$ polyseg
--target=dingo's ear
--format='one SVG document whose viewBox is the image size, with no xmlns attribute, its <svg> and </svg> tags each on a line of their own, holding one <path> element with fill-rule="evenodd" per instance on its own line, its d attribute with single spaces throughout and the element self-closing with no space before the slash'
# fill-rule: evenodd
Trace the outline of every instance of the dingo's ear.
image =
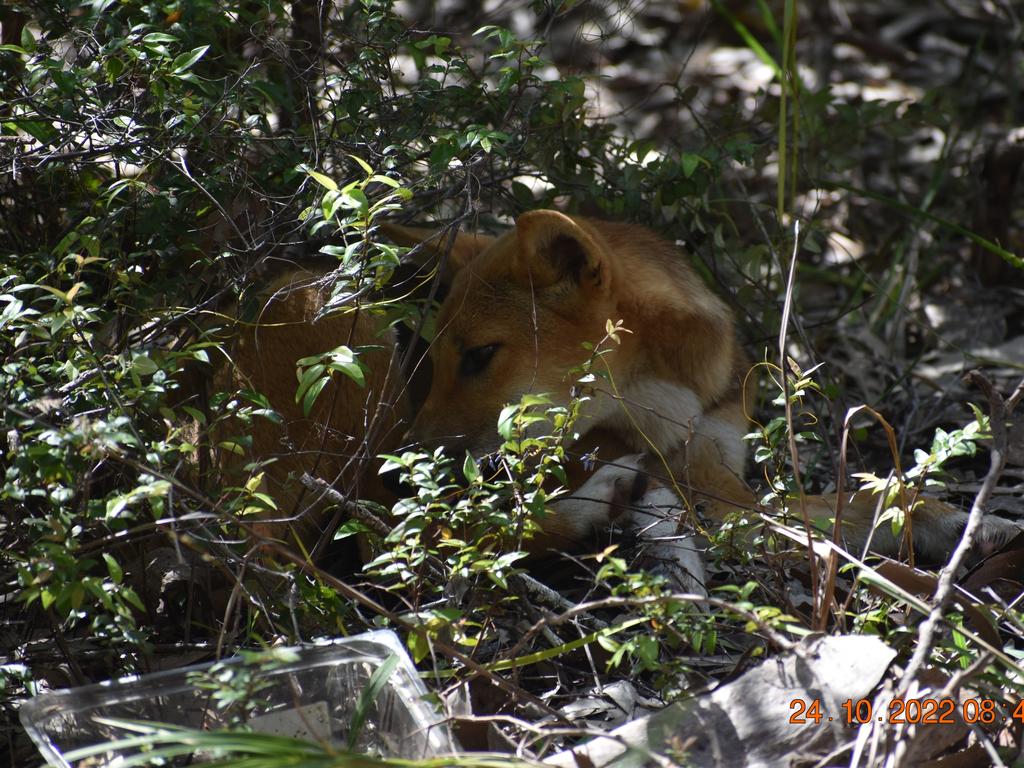
<svg viewBox="0 0 1024 768">
<path fill-rule="evenodd" d="M 604 249 L 585 226 L 556 211 L 538 210 L 522 214 L 516 222 L 520 267 L 529 272 L 529 277 L 535 287 L 547 287 L 566 280 L 580 288 L 608 292 L 610 276 Z"/>
<path fill-rule="evenodd" d="M 390 240 L 399 245 L 409 247 L 423 246 L 420 252 L 422 264 L 433 258 L 439 258 L 447 254 L 448 258 L 448 271 L 452 273 L 459 271 L 481 252 L 489 246 L 496 238 L 475 233 L 454 232 L 452 229 L 440 230 L 384 223 L 380 225 L 381 230 Z"/>
</svg>

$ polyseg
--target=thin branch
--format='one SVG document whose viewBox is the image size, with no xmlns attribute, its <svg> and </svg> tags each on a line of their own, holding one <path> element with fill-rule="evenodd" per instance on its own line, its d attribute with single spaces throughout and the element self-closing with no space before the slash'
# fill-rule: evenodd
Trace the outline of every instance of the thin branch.
<svg viewBox="0 0 1024 768">
<path fill-rule="evenodd" d="M 313 493 L 318 495 L 330 503 L 339 507 L 351 518 L 363 523 L 375 533 L 382 536 L 386 536 L 391 532 L 392 528 L 366 506 L 350 500 L 321 478 L 314 477 L 307 473 L 303 473 L 300 479 L 301 484 Z"/>
<path fill-rule="evenodd" d="M 813 595 L 811 625 L 818 628 L 823 619 L 825 612 L 818 589 L 818 571 L 814 550 L 812 526 L 807 509 L 793 419 L 792 405 L 790 397 L 786 348 L 786 342 L 791 312 L 799 246 L 799 220 L 794 220 L 793 247 L 778 340 L 779 352 L 779 361 L 783 390 L 789 449 L 795 482 L 799 496 L 800 513 L 807 535 L 807 547 L 811 594 Z"/>
</svg>

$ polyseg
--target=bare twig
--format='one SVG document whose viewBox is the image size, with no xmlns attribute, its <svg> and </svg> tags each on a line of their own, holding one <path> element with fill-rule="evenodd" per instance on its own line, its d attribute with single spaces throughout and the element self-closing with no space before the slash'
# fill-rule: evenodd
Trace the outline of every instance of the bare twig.
<svg viewBox="0 0 1024 768">
<path fill-rule="evenodd" d="M 304 472 L 300 479 L 301 484 L 312 492 L 334 505 L 338 506 L 350 517 L 367 525 L 373 532 L 382 536 L 387 536 L 391 531 L 391 527 L 364 505 L 351 501 L 325 481 Z"/>
<path fill-rule="evenodd" d="M 575 609 L 575 604 L 568 600 L 555 590 L 527 574 L 514 574 L 509 579 L 515 586 L 521 587 L 524 592 L 537 603 L 544 607 L 559 611 L 563 613 Z M 591 623 L 600 626 L 608 626 L 605 622 L 595 619 L 591 616 Z"/>
</svg>

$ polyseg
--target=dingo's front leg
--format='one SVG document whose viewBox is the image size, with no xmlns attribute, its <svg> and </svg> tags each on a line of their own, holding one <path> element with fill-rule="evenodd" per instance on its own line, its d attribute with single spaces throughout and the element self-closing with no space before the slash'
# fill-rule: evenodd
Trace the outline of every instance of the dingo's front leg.
<svg viewBox="0 0 1024 768">
<path fill-rule="evenodd" d="M 643 557 L 655 571 L 665 574 L 672 582 L 685 591 L 706 595 L 703 558 L 695 536 L 680 530 L 681 503 L 673 490 L 657 484 L 642 469 L 642 454 L 633 454 L 622 458 L 597 470 L 575 493 L 554 503 L 556 519 L 546 531 L 563 540 L 586 541 L 596 531 L 603 531 L 613 525 L 636 528 L 643 550 Z"/>
</svg>

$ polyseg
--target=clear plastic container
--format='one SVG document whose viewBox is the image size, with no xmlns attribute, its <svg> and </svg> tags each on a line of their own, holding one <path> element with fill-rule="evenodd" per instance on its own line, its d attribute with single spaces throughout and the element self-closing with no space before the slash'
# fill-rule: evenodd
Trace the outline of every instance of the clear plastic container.
<svg viewBox="0 0 1024 768">
<path fill-rule="evenodd" d="M 43 694 L 25 702 L 19 711 L 22 724 L 50 765 L 60 768 L 112 768 L 139 749 L 112 750 L 72 763 L 64 756 L 74 750 L 133 736 L 107 720 L 144 721 L 206 730 L 239 726 L 255 731 L 312 740 L 345 750 L 355 730 L 354 751 L 386 757 L 421 758 L 454 752 L 457 746 L 447 725 L 426 699 L 428 693 L 398 637 L 392 631 L 380 630 L 316 646 L 287 649 L 299 657 L 267 668 L 239 658 Z M 394 655 L 398 662 L 370 703 L 359 725 L 358 704 L 374 673 Z M 153 764 L 166 765 L 201 765 L 205 756 L 197 754 L 188 759 Z"/>
</svg>

